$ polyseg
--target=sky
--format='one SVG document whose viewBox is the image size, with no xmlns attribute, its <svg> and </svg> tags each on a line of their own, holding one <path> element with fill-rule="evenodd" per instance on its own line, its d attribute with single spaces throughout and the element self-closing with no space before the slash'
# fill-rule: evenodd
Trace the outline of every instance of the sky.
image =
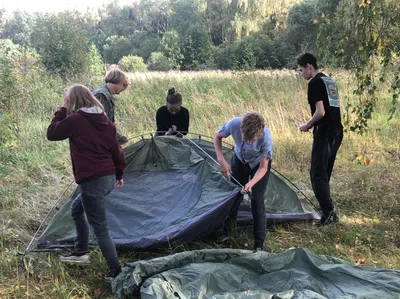
<svg viewBox="0 0 400 299">
<path fill-rule="evenodd" d="M 0 0 L 0 8 L 4 8 L 8 11 L 21 10 L 25 10 L 29 12 L 54 12 L 61 11 L 66 9 L 71 10 L 78 9 L 76 10 L 84 11 L 88 7 L 96 8 L 102 6 L 103 3 L 112 1 L 108 0 L 46 0 Z M 132 3 L 132 0 L 119 0 L 119 2 L 123 4 L 127 4 Z"/>
</svg>

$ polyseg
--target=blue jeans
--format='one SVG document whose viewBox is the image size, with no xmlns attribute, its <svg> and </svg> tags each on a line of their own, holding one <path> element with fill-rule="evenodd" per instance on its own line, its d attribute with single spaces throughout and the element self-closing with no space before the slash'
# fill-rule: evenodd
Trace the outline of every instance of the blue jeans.
<svg viewBox="0 0 400 299">
<path fill-rule="evenodd" d="M 268 164 L 268 172 L 253 186 L 252 191 L 251 205 L 253 218 L 254 249 L 260 248 L 264 248 L 264 244 L 266 236 L 266 211 L 264 197 L 267 187 L 271 170 L 271 159 Z M 241 185 L 245 186 L 249 182 L 249 178 L 253 178 L 259 167 L 259 163 L 255 168 L 251 169 L 247 163 L 245 164 L 234 155 L 231 163 L 232 175 Z M 239 199 L 232 208 L 228 216 L 228 223 L 233 221 L 236 222 L 237 217 L 241 201 L 244 199 L 242 194 Z M 232 180 L 232 182 L 236 182 Z"/>
<path fill-rule="evenodd" d="M 80 252 L 88 250 L 89 242 L 89 224 L 92 226 L 97 242 L 110 269 L 116 269 L 120 268 L 118 257 L 115 245 L 111 238 L 109 231 L 106 217 L 105 202 L 105 198 L 114 188 L 116 181 L 115 176 L 106 176 L 97 178 L 84 183 L 80 184 L 81 193 L 73 200 L 71 207 L 71 214 L 75 223 L 77 233 L 77 237 L 75 243 L 75 250 Z"/>
</svg>

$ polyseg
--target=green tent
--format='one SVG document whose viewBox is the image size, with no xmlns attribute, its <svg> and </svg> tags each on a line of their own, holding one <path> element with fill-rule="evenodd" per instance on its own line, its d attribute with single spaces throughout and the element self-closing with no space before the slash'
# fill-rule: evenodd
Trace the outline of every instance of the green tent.
<svg viewBox="0 0 400 299">
<path fill-rule="evenodd" d="M 218 166 L 215 162 L 215 153 L 213 145 L 206 137 L 197 134 L 190 137 L 159 136 L 143 135 L 137 140 L 123 149 L 127 165 L 124 177 L 125 184 L 123 188 L 115 188 L 106 201 L 107 217 L 112 237 L 117 247 L 129 249 L 158 249 L 179 242 L 186 242 L 204 239 L 217 230 L 221 228 L 225 219 L 240 193 L 240 188 L 227 180 L 219 173 Z M 317 220 L 319 216 L 315 209 L 287 185 L 286 181 L 273 170 L 265 197 L 267 224 L 280 222 Z M 36 250 L 51 250 L 73 245 L 76 232 L 70 213 L 70 206 L 73 199 L 78 193 L 78 188 L 62 205 L 32 248 Z M 238 217 L 239 224 L 249 224 L 252 220 L 250 200 L 246 199 L 242 203 Z M 231 145 L 226 145 L 223 150 L 226 158 L 230 162 L 233 152 Z"/>
<path fill-rule="evenodd" d="M 400 298 L 400 272 L 373 268 L 361 268 L 342 260 L 326 256 L 319 256 L 305 249 L 292 249 L 279 254 L 272 254 L 264 252 L 254 252 L 246 250 L 222 249 L 212 249 L 184 252 L 147 261 L 140 261 L 128 264 L 121 273 L 112 283 L 113 294 L 118 298 L 134 298 L 139 296 L 143 299 L 155 298 L 159 299 L 194 298 L 232 299 L 236 298 L 283 299 L 317 299 L 330 298 L 355 299 Z"/>
</svg>

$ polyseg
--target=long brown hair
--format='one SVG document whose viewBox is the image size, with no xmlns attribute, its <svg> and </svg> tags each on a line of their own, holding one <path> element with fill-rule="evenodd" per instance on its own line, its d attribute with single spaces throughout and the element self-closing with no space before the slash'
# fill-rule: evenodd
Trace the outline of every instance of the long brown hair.
<svg viewBox="0 0 400 299">
<path fill-rule="evenodd" d="M 67 91 L 66 96 L 68 99 L 67 111 L 67 115 L 75 112 L 82 108 L 98 107 L 104 110 L 102 105 L 94 96 L 88 88 L 80 84 L 76 84 L 69 87 Z"/>
</svg>

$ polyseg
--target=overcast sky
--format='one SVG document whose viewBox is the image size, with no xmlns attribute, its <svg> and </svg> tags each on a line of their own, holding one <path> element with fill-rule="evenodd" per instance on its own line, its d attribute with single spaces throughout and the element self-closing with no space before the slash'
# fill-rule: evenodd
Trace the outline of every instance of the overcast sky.
<svg viewBox="0 0 400 299">
<path fill-rule="evenodd" d="M 97 8 L 106 2 L 112 2 L 108 0 L 0 0 L 0 8 L 4 8 L 8 11 L 18 10 L 25 10 L 29 12 L 45 12 L 60 11 L 68 9 L 71 10 L 76 9 L 81 10 L 86 10 L 87 7 Z M 132 3 L 132 0 L 119 0 L 120 3 L 127 4 Z"/>
</svg>

